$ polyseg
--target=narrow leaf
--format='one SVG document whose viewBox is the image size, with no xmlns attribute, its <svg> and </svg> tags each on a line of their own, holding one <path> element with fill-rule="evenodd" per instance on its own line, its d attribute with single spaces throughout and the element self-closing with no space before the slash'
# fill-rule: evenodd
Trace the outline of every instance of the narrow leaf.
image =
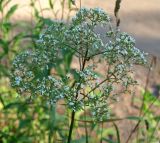
<svg viewBox="0 0 160 143">
<path fill-rule="evenodd" d="M 14 5 L 13 5 L 7 13 L 5 18 L 8 20 L 14 13 L 18 7 L 18 5 L 16 4 Z"/>
<path fill-rule="evenodd" d="M 49 0 L 49 4 L 51 9 L 53 9 L 54 5 L 55 4 L 51 1 L 53 0 Z"/>
<path fill-rule="evenodd" d="M 120 138 L 119 130 L 117 125 L 113 122 L 113 124 L 116 130 L 117 139 L 117 143 L 121 143 Z"/>
</svg>

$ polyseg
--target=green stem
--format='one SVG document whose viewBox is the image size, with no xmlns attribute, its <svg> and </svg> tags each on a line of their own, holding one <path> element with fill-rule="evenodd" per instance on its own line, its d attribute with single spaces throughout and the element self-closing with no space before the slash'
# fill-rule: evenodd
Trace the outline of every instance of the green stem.
<svg viewBox="0 0 160 143">
<path fill-rule="evenodd" d="M 76 112 L 72 111 L 71 122 L 70 126 L 68 139 L 67 143 L 71 143 L 71 138 L 74 124 L 75 113 Z"/>
<path fill-rule="evenodd" d="M 101 124 L 101 136 L 100 143 L 104 142 L 103 141 L 102 136 L 103 138 L 103 121 Z"/>
<path fill-rule="evenodd" d="M 86 143 L 89 143 L 88 138 L 88 132 L 87 127 L 87 123 L 88 122 L 84 122 L 85 126 L 85 131 L 86 139 Z M 86 110 L 84 106 L 85 111 L 84 112 L 85 116 L 84 114 L 85 118 L 85 121 L 87 120 L 86 116 L 87 116 Z"/>
<path fill-rule="evenodd" d="M 75 115 L 75 111 L 72 111 L 71 122 L 69 131 L 68 142 L 66 143 L 71 143 L 72 130 L 73 130 L 74 123 Z M 88 50 L 87 48 L 85 55 L 84 61 L 83 62 L 81 71 L 83 71 L 85 67 L 87 54 L 88 54 Z M 78 92 L 80 88 L 81 84 L 80 82 L 80 84 L 77 88 L 77 91 L 75 99 L 79 98 L 78 97 Z M 78 81 L 81 81 L 81 77 L 80 80 Z M 73 85 L 74 87 L 74 84 Z"/>
</svg>

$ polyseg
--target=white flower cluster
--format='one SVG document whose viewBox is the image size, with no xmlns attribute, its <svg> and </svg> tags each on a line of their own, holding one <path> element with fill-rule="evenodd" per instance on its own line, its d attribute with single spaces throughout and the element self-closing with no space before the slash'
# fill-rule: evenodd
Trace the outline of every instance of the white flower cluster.
<svg viewBox="0 0 160 143">
<path fill-rule="evenodd" d="M 105 11 L 99 8 L 92 9 L 82 8 L 80 10 L 72 20 L 73 25 L 80 25 L 86 23 L 88 25 L 96 26 L 98 24 L 106 24 L 110 21 L 110 17 L 106 13 Z"/>
<path fill-rule="evenodd" d="M 56 78 L 50 75 L 50 70 L 48 64 L 49 66 L 50 62 L 48 58 L 42 53 L 38 52 L 24 52 L 16 57 L 13 63 L 13 67 L 11 79 L 12 79 L 12 86 L 16 88 L 20 94 L 24 94 L 29 93 L 33 95 L 33 96 L 37 95 L 46 96 L 46 99 L 55 103 L 58 100 L 63 98 L 67 95 L 69 90 L 65 90 L 70 88 L 66 86 L 65 87 L 61 79 Z"/>
<path fill-rule="evenodd" d="M 132 71 L 132 66 L 135 64 L 145 64 L 146 62 L 145 54 L 135 47 L 135 41 L 132 37 L 125 33 L 121 33 L 120 31 L 114 31 L 110 26 L 110 17 L 102 10 L 97 8 L 95 9 L 88 9 L 82 8 L 76 15 L 68 25 L 61 22 L 53 22 L 53 25 L 50 27 L 42 34 L 37 42 L 38 48 L 18 55 L 13 62 L 12 74 L 11 75 L 12 86 L 15 87 L 20 94 L 27 94 L 31 96 L 39 95 L 45 98 L 48 103 L 54 103 L 63 98 L 67 106 L 74 111 L 82 110 L 84 106 L 89 106 L 92 114 L 96 120 L 103 120 L 108 118 L 109 109 L 108 106 L 110 101 L 118 95 L 127 91 L 129 86 L 137 83 L 129 76 Z M 109 26 L 109 31 L 106 31 L 106 38 L 107 44 L 104 44 L 100 36 L 95 31 L 95 27 L 99 24 L 105 26 Z M 78 58 L 80 66 L 80 70 L 71 67 L 73 58 Z M 105 73 L 97 70 L 96 68 L 101 64 L 101 60 L 107 70 Z M 122 89 L 120 93 L 118 91 L 115 87 L 121 87 Z"/>
</svg>

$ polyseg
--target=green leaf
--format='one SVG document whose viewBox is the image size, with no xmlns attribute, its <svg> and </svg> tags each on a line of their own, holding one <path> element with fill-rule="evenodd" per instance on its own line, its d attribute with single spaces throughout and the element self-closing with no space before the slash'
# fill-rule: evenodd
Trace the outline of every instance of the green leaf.
<svg viewBox="0 0 160 143">
<path fill-rule="evenodd" d="M 81 137 L 80 139 L 74 140 L 73 139 L 72 143 L 85 143 L 86 139 L 85 137 Z"/>
<path fill-rule="evenodd" d="M 79 75 L 76 71 L 75 69 L 71 69 L 71 73 L 74 77 L 75 80 L 78 81 L 80 77 L 79 76 Z"/>
<path fill-rule="evenodd" d="M 22 33 L 20 33 L 16 35 L 11 39 L 12 40 L 8 43 L 12 44 L 9 46 L 13 48 L 9 51 L 15 52 L 15 50 L 16 44 L 17 46 L 20 41 L 21 40 L 22 40 L 24 34 Z"/>
<path fill-rule="evenodd" d="M 51 19 L 47 18 L 41 18 L 41 22 L 42 21 L 44 22 L 42 23 L 48 27 L 53 24 L 53 21 Z"/>
<path fill-rule="evenodd" d="M 71 9 L 71 5 L 75 5 L 75 0 L 68 0 L 68 8 Z"/>
<path fill-rule="evenodd" d="M 20 120 L 19 127 L 18 129 L 20 130 L 21 129 L 31 125 L 32 119 L 30 118 L 26 118 L 28 119 Z"/>
<path fill-rule="evenodd" d="M 13 5 L 7 13 L 5 17 L 7 20 L 12 16 L 18 7 L 18 4 L 14 4 L 16 5 Z"/>
<path fill-rule="evenodd" d="M 41 17 L 39 12 L 35 7 L 34 10 L 34 15 L 37 20 L 39 20 Z"/>
<path fill-rule="evenodd" d="M 20 110 L 23 106 L 24 108 L 24 104 L 21 102 L 15 102 L 7 104 L 7 105 L 3 108 L 8 109 L 18 108 Z"/>
<path fill-rule="evenodd" d="M 71 9 L 71 3 L 72 5 L 71 1 L 72 0 L 68 0 L 68 8 Z"/>
<path fill-rule="evenodd" d="M 143 118 L 142 117 L 134 116 L 128 116 L 127 119 L 132 120 L 137 120 L 135 121 L 143 120 Z"/>
<path fill-rule="evenodd" d="M 61 65 L 57 65 L 55 68 L 56 71 L 59 76 L 64 77 L 65 74 L 63 68 L 62 69 Z"/>
<path fill-rule="evenodd" d="M 106 141 L 108 143 L 116 143 L 116 142 L 110 139 L 102 138 L 102 141 Z"/>
<path fill-rule="evenodd" d="M 155 120 L 159 121 L 160 120 L 160 116 L 155 116 L 154 119 Z"/>
<path fill-rule="evenodd" d="M 71 63 L 72 61 L 73 56 L 73 52 L 72 52 L 69 50 L 65 50 L 61 52 L 63 52 L 64 60 L 64 64 L 66 74 L 68 71 L 69 73 Z"/>
<path fill-rule="evenodd" d="M 49 0 L 49 4 L 51 9 L 53 9 L 54 5 L 55 4 L 51 1 L 53 0 Z"/>
<path fill-rule="evenodd" d="M 9 22 L 3 22 L 2 26 L 2 30 L 5 35 L 7 35 L 10 30 L 12 29 L 13 25 Z"/>
<path fill-rule="evenodd" d="M 4 65 L 0 64 L 0 77 L 3 76 L 9 76 L 9 71 L 8 70 Z M 4 57 L 1 55 L 0 54 L 0 58 L 1 60 L 1 56 Z"/>
<path fill-rule="evenodd" d="M 4 8 L 5 7 L 9 4 L 11 0 L 3 0 L 1 1 L 5 3 L 1 3 L 3 4 L 3 10 Z"/>
<path fill-rule="evenodd" d="M 96 127 L 97 125 L 94 123 L 92 123 L 91 126 L 91 131 L 93 131 Z"/>
<path fill-rule="evenodd" d="M 13 37 L 11 41 L 17 41 L 23 37 L 24 35 L 24 33 L 19 33 Z"/>
<path fill-rule="evenodd" d="M 2 7 L 3 0 L 0 0 L 0 11 L 3 12 L 3 5 Z"/>
<path fill-rule="evenodd" d="M 3 100 L 2 96 L 0 96 L 0 102 L 2 103 L 3 107 L 5 106 L 4 99 Z"/>
<path fill-rule="evenodd" d="M 8 4 L 11 0 L 0 0 L 0 11 L 3 12 L 3 10 Z"/>
<path fill-rule="evenodd" d="M 117 142 L 117 143 L 121 143 L 120 139 L 120 135 L 119 130 L 117 125 L 113 122 L 113 124 L 116 130 Z"/>
<path fill-rule="evenodd" d="M 50 132 L 53 133 L 56 119 L 56 112 L 55 108 L 57 108 L 53 105 L 52 104 L 50 111 L 50 123 L 49 121 Z"/>
<path fill-rule="evenodd" d="M 19 136 L 18 137 L 18 143 L 23 143 L 21 142 L 25 143 L 29 143 L 33 142 L 33 139 L 30 137 L 25 135 L 21 135 Z M 17 142 L 17 141 L 16 140 L 16 142 Z"/>
<path fill-rule="evenodd" d="M 7 138 L 9 137 L 9 134 L 5 132 L 1 131 L 0 132 L 0 138 L 4 138 L 2 137 Z"/>
<path fill-rule="evenodd" d="M 5 54 L 9 54 L 8 53 L 9 44 L 8 41 L 1 39 L 0 40 L 0 45 L 2 48 Z"/>
<path fill-rule="evenodd" d="M 146 130 L 149 130 L 150 126 L 150 125 L 149 121 L 145 119 L 144 121 L 145 123 Z"/>
</svg>

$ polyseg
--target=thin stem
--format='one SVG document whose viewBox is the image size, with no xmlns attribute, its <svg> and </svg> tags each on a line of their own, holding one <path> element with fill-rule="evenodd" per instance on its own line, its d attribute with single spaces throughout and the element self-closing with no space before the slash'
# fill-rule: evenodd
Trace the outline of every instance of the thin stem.
<svg viewBox="0 0 160 143">
<path fill-rule="evenodd" d="M 120 19 L 118 14 L 119 14 L 120 7 L 121 1 L 122 0 L 116 0 L 114 12 L 116 19 L 116 26 L 117 30 L 120 24 Z"/>
<path fill-rule="evenodd" d="M 151 72 L 152 66 L 153 68 L 154 58 L 152 58 L 152 60 L 150 64 L 150 65 L 147 76 L 145 88 L 144 91 L 145 89 L 143 96 L 142 104 L 140 110 L 140 116 L 142 113 L 142 109 L 143 111 L 145 97 L 147 91 L 148 83 L 149 85 L 149 80 Z"/>
<path fill-rule="evenodd" d="M 71 117 L 71 122 L 70 126 L 68 139 L 67 143 L 71 143 L 72 131 L 73 131 L 75 116 L 75 112 L 73 109 Z M 87 58 L 86 60 L 86 58 L 88 54 L 88 50 L 87 48 L 84 59 L 84 61 L 82 57 L 82 60 L 83 62 L 81 66 L 81 59 L 79 59 L 80 69 L 82 72 L 84 70 Z M 81 78 L 79 79 L 80 83 L 78 87 L 77 86 L 77 91 L 75 99 L 76 101 L 78 97 L 78 92 L 81 86 Z M 63 17 L 63 8 L 65 7 L 62 7 L 62 19 Z M 81 0 L 80 1 L 80 9 L 81 7 Z M 80 36 L 80 40 L 83 40 L 81 38 L 81 34 Z M 73 87 L 75 84 L 74 82 Z M 64 1 L 66 0 L 62 0 Z"/>
<path fill-rule="evenodd" d="M 145 100 L 147 89 L 149 82 L 151 71 L 152 68 L 154 63 L 154 57 L 153 57 L 150 64 L 147 76 L 146 81 L 144 92 L 143 96 L 142 103 L 140 110 L 139 116 L 141 116 L 144 106 L 145 102 Z M 136 135 L 137 143 L 140 141 L 138 141 L 139 135 L 139 131 L 140 133 L 139 129 L 139 125 L 138 124 L 137 137 Z"/>
<path fill-rule="evenodd" d="M 66 143 L 70 143 L 71 141 L 72 132 L 74 124 L 75 115 L 75 111 L 72 111 L 71 122 L 69 131 L 68 142 Z M 78 92 L 81 86 L 81 82 L 77 88 L 77 91 L 75 99 L 76 101 L 78 97 Z M 86 62 L 86 58 L 84 58 L 84 61 L 83 62 L 81 71 L 83 71 L 85 67 Z M 88 52 L 88 48 L 86 51 L 85 57 L 88 57 L 87 56 Z M 81 78 L 78 80 L 81 81 Z M 74 83 L 73 86 L 75 85 Z"/>
<path fill-rule="evenodd" d="M 138 128 L 142 120 L 139 120 L 131 132 L 128 138 L 127 139 L 126 143 L 129 143 L 129 141 L 131 138 L 133 134 L 134 132 L 135 134 L 135 132 Z M 142 117 L 143 119 L 144 117 L 148 112 L 150 108 L 151 109 L 153 105 L 159 98 L 158 96 L 157 98 L 153 100 L 153 101 L 145 111 Z"/>
<path fill-rule="evenodd" d="M 154 135 L 155 133 L 157 128 L 159 127 L 160 119 L 159 119 L 156 124 L 154 129 L 149 139 L 148 143 L 151 143 L 152 139 L 153 141 Z"/>
<path fill-rule="evenodd" d="M 71 138 L 74 124 L 75 115 L 75 111 L 72 111 L 71 122 L 70 126 L 68 139 L 67 143 L 71 143 Z"/>
<path fill-rule="evenodd" d="M 100 143 L 104 142 L 103 141 L 102 139 L 103 135 L 103 121 L 101 124 L 101 136 Z"/>
<path fill-rule="evenodd" d="M 108 50 L 103 50 L 105 51 L 101 51 L 92 55 L 91 55 L 88 57 L 87 58 L 89 59 L 99 55 L 106 54 L 104 53 L 108 52 Z M 114 48 L 113 48 L 112 52 L 113 50 L 113 52 L 117 50 Z M 114 47 L 115 47 L 119 44 L 115 44 Z M 123 56 L 123 55 L 122 54 L 122 56 Z"/>
<path fill-rule="evenodd" d="M 1 31 L 2 29 L 1 33 L 0 38 L 4 36 L 3 25 L 4 19 L 3 21 L 4 17 L 4 12 L 3 14 L 4 7 L 1 12 Z"/>
<path fill-rule="evenodd" d="M 74 124 L 75 116 L 75 111 L 72 111 L 71 122 L 69 131 L 68 142 L 66 143 L 70 143 L 71 142 L 71 138 Z M 87 59 L 86 58 L 88 53 L 88 49 L 87 48 L 86 52 L 82 66 L 81 72 L 82 71 L 83 71 L 85 67 L 86 61 Z M 78 92 L 81 86 L 81 82 L 77 88 L 77 91 L 75 99 L 76 101 L 78 97 Z M 78 80 L 81 81 L 81 78 Z M 75 84 L 74 82 L 73 87 Z"/>
<path fill-rule="evenodd" d="M 109 79 L 107 78 L 105 79 L 101 82 L 88 92 L 86 96 L 87 96 L 92 92 L 95 90 L 102 84 Z"/>
<path fill-rule="evenodd" d="M 51 143 L 52 141 L 52 137 L 54 134 L 54 140 L 56 140 L 56 134 L 54 133 L 55 119 L 56 121 L 55 113 L 55 109 L 54 105 L 51 105 L 50 110 L 50 116 L 49 123 L 50 129 L 48 138 L 48 142 Z"/>
<path fill-rule="evenodd" d="M 80 10 L 82 6 L 82 4 L 81 0 L 80 1 Z"/>
<path fill-rule="evenodd" d="M 61 19 L 62 21 L 64 17 L 64 8 L 65 0 L 62 0 L 61 4 L 62 8 L 62 12 Z"/>
<path fill-rule="evenodd" d="M 88 138 L 88 132 L 87 127 L 87 123 L 88 122 L 84 122 L 85 128 L 86 141 L 86 143 L 89 143 Z M 85 111 L 84 109 L 84 111 L 85 121 L 87 120 L 86 116 L 87 116 L 86 110 L 84 106 Z"/>
<path fill-rule="evenodd" d="M 116 122 L 124 120 L 130 120 L 130 117 L 124 117 L 122 118 L 115 118 L 107 119 L 102 121 L 98 121 L 95 123 L 103 123 Z M 73 119 L 77 122 L 81 122 L 82 123 L 86 122 L 92 124 L 96 122 L 93 120 L 85 120 L 75 119 L 77 118 Z M 69 115 L 68 117 L 70 117 Z"/>
<path fill-rule="evenodd" d="M 141 116 L 142 115 L 142 111 L 144 106 L 145 94 L 146 96 L 147 88 L 149 83 L 149 79 L 151 71 L 151 69 L 154 63 L 154 57 L 153 57 L 151 62 L 147 77 L 146 81 L 145 90 L 143 95 L 142 104 L 140 110 L 139 116 Z M 128 143 L 131 138 L 133 134 L 133 132 L 134 134 L 137 129 L 138 129 L 137 136 L 137 140 L 138 138 L 139 134 L 138 136 L 139 132 L 139 126 L 141 122 L 141 120 L 139 120 L 131 132 L 128 138 L 127 139 L 126 143 Z M 153 101 L 150 105 L 148 109 L 152 107 L 152 106 L 155 101 Z M 147 109 L 145 113 L 144 113 L 142 117 L 144 117 L 146 114 L 148 110 Z"/>
<path fill-rule="evenodd" d="M 42 6 L 40 0 L 38 0 L 39 5 L 40 7 L 40 11 L 43 18 L 44 18 Z"/>
</svg>

